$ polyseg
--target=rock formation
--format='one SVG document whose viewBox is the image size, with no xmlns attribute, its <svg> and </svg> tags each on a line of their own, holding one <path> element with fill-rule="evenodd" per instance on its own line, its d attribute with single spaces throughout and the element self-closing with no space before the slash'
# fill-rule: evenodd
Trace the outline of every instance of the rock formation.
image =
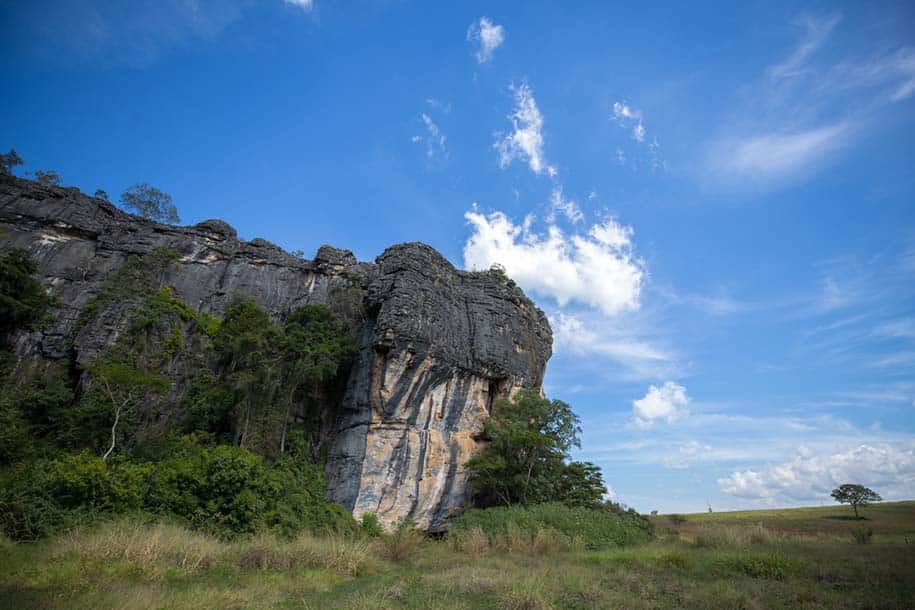
<svg viewBox="0 0 915 610">
<path fill-rule="evenodd" d="M 164 225 L 127 214 L 105 201 L 83 195 L 78 190 L 43 186 L 6 175 L 0 177 L 0 245 L 27 248 L 38 263 L 40 278 L 60 299 L 53 324 L 42 331 L 17 335 L 16 353 L 24 359 L 87 361 L 110 345 L 124 328 L 123 315 L 113 303 L 97 323 L 82 328 L 77 324 L 84 306 L 128 257 L 167 247 L 180 253 L 180 259 L 164 280 L 175 295 L 196 311 L 220 313 L 237 291 L 253 296 L 276 320 L 303 304 L 324 304 L 336 309 L 350 304 L 358 310 L 358 353 L 339 404 L 326 404 L 328 498 L 340 503 L 358 517 L 367 512 L 376 513 L 384 525 L 408 515 L 426 529 L 437 531 L 467 503 L 465 463 L 479 446 L 481 429 L 494 400 L 524 388 L 539 387 L 551 349 L 551 331 L 545 316 L 512 282 L 493 273 L 460 272 L 432 248 L 416 242 L 391 246 L 372 263 L 357 262 L 351 252 L 322 245 L 313 261 L 298 258 L 263 239 L 241 241 L 232 227 L 216 219 L 185 227 Z"/>
</svg>

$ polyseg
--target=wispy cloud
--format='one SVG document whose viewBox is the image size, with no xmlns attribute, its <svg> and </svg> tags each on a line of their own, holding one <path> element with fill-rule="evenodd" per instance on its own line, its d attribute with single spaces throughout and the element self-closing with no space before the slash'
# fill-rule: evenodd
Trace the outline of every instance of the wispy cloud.
<svg viewBox="0 0 915 610">
<path fill-rule="evenodd" d="M 439 157 L 447 159 L 448 153 L 446 145 L 447 138 L 440 128 L 428 114 L 424 112 L 419 115 L 426 131 L 425 135 L 416 135 L 412 136 L 411 141 L 416 144 L 424 144 L 426 148 L 426 155 L 429 160 Z"/>
<path fill-rule="evenodd" d="M 562 185 L 556 185 L 551 192 L 550 201 L 553 211 L 560 212 L 571 222 L 576 224 L 584 221 L 584 215 L 577 203 L 574 200 L 564 197 Z"/>
<path fill-rule="evenodd" d="M 495 24 L 488 18 L 484 16 L 469 26 L 466 39 L 477 47 L 473 55 L 479 64 L 487 63 L 491 60 L 494 52 L 505 40 L 505 31 L 503 26 Z"/>
<path fill-rule="evenodd" d="M 554 349 L 557 354 L 566 354 L 574 356 L 581 361 L 588 360 L 601 362 L 602 376 L 611 376 L 615 380 L 639 381 L 660 379 L 676 373 L 676 356 L 669 348 L 659 345 L 646 329 L 640 328 L 639 322 L 625 317 L 610 317 L 585 311 L 568 313 L 559 311 L 549 315 L 554 337 Z"/>
<path fill-rule="evenodd" d="M 842 47 L 834 38 L 840 34 L 841 14 L 830 14 L 825 16 L 803 15 L 794 23 L 800 30 L 799 40 L 783 59 L 769 66 L 757 80 L 745 88 L 745 97 L 749 102 L 737 124 L 729 125 L 723 120 L 718 133 L 709 144 L 705 170 L 714 181 L 736 187 L 776 187 L 810 175 L 855 143 L 874 121 L 879 121 L 886 107 L 910 97 L 915 90 L 915 50 L 906 46 L 887 51 L 882 50 L 835 59 Z"/>
<path fill-rule="evenodd" d="M 739 177 L 750 177 L 769 180 L 794 174 L 800 170 L 813 169 L 814 165 L 841 148 L 847 143 L 852 132 L 852 125 L 846 121 L 837 124 L 801 131 L 785 133 L 770 133 L 742 138 L 720 143 L 714 152 L 716 171 L 734 178 Z"/>
<path fill-rule="evenodd" d="M 546 161 L 544 154 L 543 119 L 531 89 L 528 84 L 524 83 L 517 87 L 513 87 L 515 107 L 509 118 L 514 128 L 508 134 L 497 133 L 494 147 L 498 151 L 500 166 L 504 168 L 517 159 L 526 162 L 532 171 L 537 174 L 545 173 L 552 177 L 556 175 L 556 169 Z"/>
<path fill-rule="evenodd" d="M 284 0 L 286 4 L 293 6 L 306 12 L 310 12 L 314 7 L 314 0 Z"/>
<path fill-rule="evenodd" d="M 661 157 L 660 145 L 656 137 L 646 143 L 647 131 L 643 121 L 643 111 L 634 108 L 624 101 L 615 101 L 611 107 L 611 119 L 628 133 L 630 139 L 634 141 L 636 146 L 645 146 L 649 164 L 653 171 L 663 167 L 664 163 Z M 618 145 L 616 151 L 616 158 L 619 164 L 626 164 L 626 152 Z"/>
</svg>

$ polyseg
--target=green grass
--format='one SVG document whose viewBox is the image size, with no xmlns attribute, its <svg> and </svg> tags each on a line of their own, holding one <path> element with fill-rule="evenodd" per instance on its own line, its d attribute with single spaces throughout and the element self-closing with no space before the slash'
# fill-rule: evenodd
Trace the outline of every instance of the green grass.
<svg viewBox="0 0 915 610">
<path fill-rule="evenodd" d="M 426 610 L 441 608 L 559 608 L 915 608 L 915 502 L 878 504 L 864 509 L 865 522 L 842 520 L 846 507 L 686 515 L 686 521 L 674 527 L 667 516 L 655 517 L 659 537 L 648 543 L 597 550 L 561 543 L 544 534 L 540 543 L 494 544 L 468 529 L 467 539 L 400 541 L 304 536 L 286 542 L 269 536 L 227 543 L 168 524 L 148 525 L 123 520 L 33 543 L 14 543 L 0 538 L 0 608 L 414 608 Z M 856 544 L 849 530 L 863 523 L 875 532 L 871 544 Z M 404 546 L 405 551 L 392 554 L 392 545 Z"/>
</svg>

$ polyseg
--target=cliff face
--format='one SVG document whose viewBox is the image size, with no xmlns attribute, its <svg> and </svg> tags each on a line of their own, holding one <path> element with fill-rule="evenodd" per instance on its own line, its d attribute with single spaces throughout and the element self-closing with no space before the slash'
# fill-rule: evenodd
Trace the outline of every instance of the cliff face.
<svg viewBox="0 0 915 610">
<path fill-rule="evenodd" d="M 349 251 L 322 246 L 313 261 L 300 259 L 263 240 L 241 241 L 229 225 L 216 219 L 185 228 L 163 225 L 126 214 L 108 203 L 69 189 L 46 187 L 8 176 L 0 176 L 0 244 L 28 249 L 38 263 L 40 278 L 60 298 L 55 321 L 44 331 L 18 334 L 15 351 L 25 359 L 85 362 L 102 352 L 125 329 L 125 315 L 117 303 L 107 304 L 94 324 L 79 327 L 80 312 L 113 273 L 130 257 L 166 247 L 178 252 L 181 258 L 162 281 L 193 310 L 220 314 L 236 292 L 252 295 L 276 320 L 304 304 L 324 304 L 334 309 L 353 307 L 359 350 L 341 399 L 327 398 L 323 405 L 330 500 L 341 503 L 358 517 L 367 512 L 376 513 L 385 525 L 407 515 L 429 530 L 442 530 L 446 519 L 466 503 L 466 475 L 462 466 L 479 446 L 479 435 L 494 400 L 526 387 L 539 387 L 551 349 L 551 331 L 545 316 L 514 285 L 491 274 L 460 272 L 433 249 L 417 242 L 390 247 L 372 263 L 359 263 Z M 292 417 L 301 424 L 305 417 L 294 411 Z"/>
</svg>

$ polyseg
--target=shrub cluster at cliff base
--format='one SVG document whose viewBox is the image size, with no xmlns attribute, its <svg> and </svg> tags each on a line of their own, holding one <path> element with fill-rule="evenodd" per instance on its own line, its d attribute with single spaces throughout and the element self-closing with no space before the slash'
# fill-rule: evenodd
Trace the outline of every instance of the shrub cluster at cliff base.
<svg viewBox="0 0 915 610">
<path fill-rule="evenodd" d="M 653 527 L 650 521 L 634 511 L 623 511 L 611 505 L 601 508 L 569 507 L 556 502 L 525 507 L 497 507 L 470 510 L 455 520 L 448 536 L 459 537 L 477 528 L 481 529 L 492 542 L 517 534 L 532 538 L 540 532 L 551 532 L 556 534 L 566 546 L 577 546 L 593 550 L 646 542 L 651 539 Z"/>
</svg>

